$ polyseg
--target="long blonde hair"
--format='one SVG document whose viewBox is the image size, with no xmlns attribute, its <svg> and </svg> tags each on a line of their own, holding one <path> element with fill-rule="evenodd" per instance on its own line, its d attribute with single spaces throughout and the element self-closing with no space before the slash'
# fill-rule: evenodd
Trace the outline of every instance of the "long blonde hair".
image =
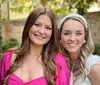
<svg viewBox="0 0 100 85">
<path fill-rule="evenodd" d="M 85 34 L 86 32 L 85 39 L 86 42 L 84 43 L 83 44 L 81 48 L 81 51 L 79 56 L 78 57 L 77 63 L 74 68 L 73 70 L 73 74 L 76 79 L 75 78 L 74 82 L 77 80 L 78 76 L 82 75 L 83 74 L 85 80 L 86 76 L 85 69 L 86 59 L 89 55 L 93 53 L 94 49 L 94 45 L 93 41 L 91 37 L 90 30 L 86 20 L 84 17 L 78 14 L 71 14 L 67 15 L 62 19 L 60 29 L 59 27 L 60 34 L 60 36 L 63 28 L 62 27 L 64 23 L 71 19 L 74 20 L 78 21 L 84 26 Z M 69 68 L 71 71 L 72 66 L 70 56 L 69 58 L 68 52 L 65 48 L 64 50 L 64 46 L 63 48 L 61 44 L 60 46 L 61 52 L 66 56 L 68 63 Z"/>
</svg>

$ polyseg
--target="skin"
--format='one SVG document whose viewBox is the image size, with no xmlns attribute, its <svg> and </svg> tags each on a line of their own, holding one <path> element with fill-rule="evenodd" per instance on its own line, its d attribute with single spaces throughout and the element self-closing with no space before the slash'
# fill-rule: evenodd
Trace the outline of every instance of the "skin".
<svg viewBox="0 0 100 85">
<path fill-rule="evenodd" d="M 77 60 L 79 53 L 84 41 L 85 35 L 84 27 L 83 26 L 80 22 L 73 20 L 69 20 L 65 22 L 62 28 L 61 37 L 61 43 L 63 46 L 68 52 L 71 58 L 73 65 L 75 65 L 75 63 Z"/>
<path fill-rule="evenodd" d="M 46 15 L 40 15 L 35 22 L 31 28 L 30 27 L 29 33 L 30 43 L 30 47 L 29 52 L 30 50 L 29 54 L 24 58 L 26 58 L 22 65 L 19 69 L 14 72 L 14 75 L 21 79 L 23 82 L 28 82 L 30 81 L 44 76 L 43 69 L 43 67 L 41 57 L 43 55 L 41 55 L 43 48 L 43 47 L 50 39 L 52 35 L 52 23 L 50 18 Z M 16 58 L 14 57 L 13 57 L 12 61 Z"/>
<path fill-rule="evenodd" d="M 100 73 L 99 68 L 100 70 L 100 64 L 97 64 L 92 66 L 89 74 L 88 73 L 88 78 L 89 78 L 92 84 L 93 85 L 99 85 L 100 83 Z"/>
<path fill-rule="evenodd" d="M 46 15 L 40 15 L 36 21 L 31 28 L 29 32 L 29 36 L 31 41 L 32 46 L 33 44 L 36 45 L 42 45 L 42 46 L 47 43 L 50 39 L 52 34 L 52 26 L 51 19 Z"/>
<path fill-rule="evenodd" d="M 86 36 L 85 31 L 85 30 L 83 26 L 80 22 L 73 20 L 69 20 L 65 22 L 62 28 L 61 37 L 61 43 L 63 46 L 68 52 L 72 62 L 72 69 L 71 69 L 72 71 L 74 67 L 78 58 L 78 56 L 80 52 L 82 46 L 85 39 L 85 34 Z M 91 68 L 90 72 L 87 76 L 90 80 L 91 81 L 91 85 L 99 85 L 100 83 L 100 73 L 99 68 L 100 70 L 100 66 L 98 63 L 97 65 L 93 65 Z"/>
</svg>

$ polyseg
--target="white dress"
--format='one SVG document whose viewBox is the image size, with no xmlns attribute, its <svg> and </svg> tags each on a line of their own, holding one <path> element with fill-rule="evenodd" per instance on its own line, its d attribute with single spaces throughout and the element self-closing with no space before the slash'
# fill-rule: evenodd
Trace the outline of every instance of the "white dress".
<svg viewBox="0 0 100 85">
<path fill-rule="evenodd" d="M 100 64 L 100 56 L 95 55 L 92 55 L 88 56 L 88 57 L 86 61 L 86 66 L 85 71 L 87 76 L 88 75 L 90 73 L 91 67 L 91 66 L 96 64 Z M 84 79 L 82 75 L 81 75 L 75 83 L 75 85 L 92 85 L 89 79 L 88 78 L 89 77 L 86 77 L 86 78 L 83 82 L 83 78 Z M 73 73 L 71 71 L 70 84 L 71 85 L 73 85 Z"/>
</svg>

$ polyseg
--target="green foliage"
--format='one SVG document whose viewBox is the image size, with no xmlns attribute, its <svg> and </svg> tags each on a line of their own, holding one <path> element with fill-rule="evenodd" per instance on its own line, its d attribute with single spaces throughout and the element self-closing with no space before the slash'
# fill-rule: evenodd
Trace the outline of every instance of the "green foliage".
<svg viewBox="0 0 100 85">
<path fill-rule="evenodd" d="M 12 38 L 13 39 L 11 39 L 7 42 L 3 42 L 2 45 L 2 49 L 3 51 L 8 49 L 11 48 L 18 46 L 19 44 L 17 40 Z"/>
<path fill-rule="evenodd" d="M 69 11 L 69 6 L 66 0 L 49 0 L 46 5 L 47 7 L 52 9 L 56 15 L 64 15 L 72 11 L 70 9 Z"/>
<path fill-rule="evenodd" d="M 77 0 L 71 0 L 73 1 L 70 0 L 70 4 L 69 5 L 71 9 L 76 8 L 77 8 L 77 13 L 81 14 L 82 15 L 86 13 L 88 8 L 96 2 L 98 0 L 79 0 L 75 1 Z"/>
<path fill-rule="evenodd" d="M 0 34 L 0 57 L 2 53 L 2 36 Z"/>
<path fill-rule="evenodd" d="M 0 4 L 4 3 L 6 0 L 0 0 Z"/>
<path fill-rule="evenodd" d="M 2 40 L 2 36 L 0 34 L 0 41 L 3 41 Z M 0 43 L 1 46 L 1 42 Z"/>
<path fill-rule="evenodd" d="M 82 15 L 86 13 L 88 8 L 95 3 L 96 3 L 97 0 L 49 0 L 47 4 L 45 5 L 47 6 L 54 10 L 54 12 L 58 15 L 64 15 L 68 13 L 75 13 L 73 12 L 77 13 L 76 12 Z"/>
<path fill-rule="evenodd" d="M 68 13 L 71 13 L 76 12 L 82 15 L 86 13 L 88 8 L 94 3 L 96 3 L 97 0 L 9 0 L 9 7 L 11 11 L 18 13 L 29 12 L 33 9 L 39 6 L 40 5 L 45 5 L 46 3 L 46 6 L 52 9 L 54 10 L 52 11 L 54 11 L 56 15 L 64 15 Z"/>
<path fill-rule="evenodd" d="M 0 26 L 0 57 L 2 53 L 2 41 L 1 30 L 1 23 Z"/>
<path fill-rule="evenodd" d="M 39 7 L 40 2 L 39 4 L 39 0 L 10 0 L 9 4 L 10 2 L 10 7 L 9 7 L 11 11 L 17 13 L 30 12 L 32 9 L 37 7 L 38 5 Z"/>
<path fill-rule="evenodd" d="M 94 54 L 99 55 L 100 55 L 100 44 L 96 44 L 98 45 L 95 45 L 95 49 Z"/>
</svg>

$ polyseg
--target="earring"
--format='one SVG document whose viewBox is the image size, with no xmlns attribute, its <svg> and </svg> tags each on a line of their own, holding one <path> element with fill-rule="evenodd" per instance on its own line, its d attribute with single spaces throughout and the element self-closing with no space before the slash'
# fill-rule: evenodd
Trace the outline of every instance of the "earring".
<svg viewBox="0 0 100 85">
<path fill-rule="evenodd" d="M 61 41 L 60 39 L 60 43 L 61 45 Z"/>
<path fill-rule="evenodd" d="M 84 39 L 83 44 L 86 43 L 86 39 L 85 41 Z"/>
</svg>

